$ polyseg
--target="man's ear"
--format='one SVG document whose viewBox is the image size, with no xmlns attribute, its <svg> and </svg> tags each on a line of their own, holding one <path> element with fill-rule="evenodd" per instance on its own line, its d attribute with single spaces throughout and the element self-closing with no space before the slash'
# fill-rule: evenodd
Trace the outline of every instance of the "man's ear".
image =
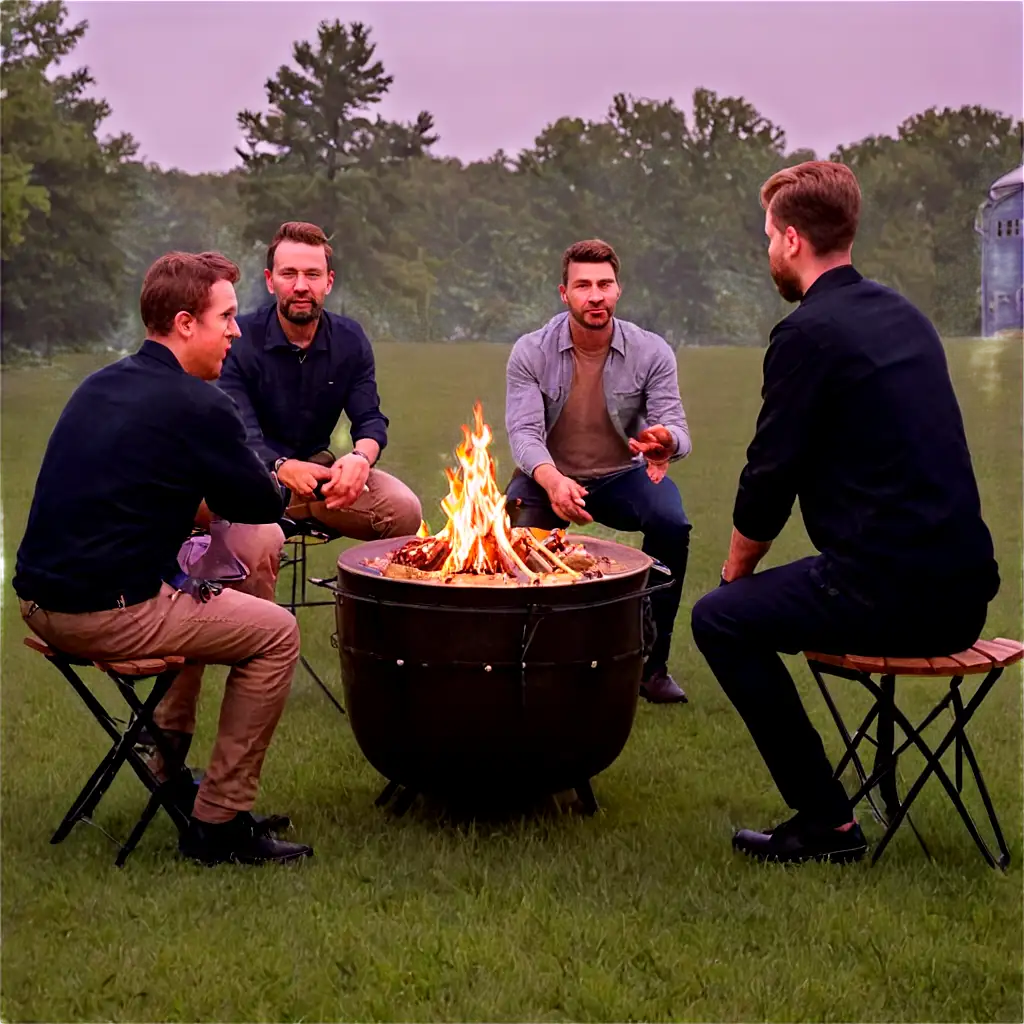
<svg viewBox="0 0 1024 1024">
<path fill-rule="evenodd" d="M 335 271 L 329 271 L 327 277 L 327 286 L 325 291 L 325 295 L 330 294 L 332 290 L 335 277 Z"/>
<path fill-rule="evenodd" d="M 559 294 L 562 302 L 567 305 L 567 295 L 566 286 L 559 284 Z"/>
<path fill-rule="evenodd" d="M 274 291 L 272 283 L 272 275 L 270 271 L 264 268 L 264 274 L 266 286 L 269 293 L 273 294 Z"/>
<path fill-rule="evenodd" d="M 177 313 L 174 318 L 173 324 L 178 333 L 186 337 L 191 337 L 196 318 L 189 312 L 182 310 Z"/>
</svg>

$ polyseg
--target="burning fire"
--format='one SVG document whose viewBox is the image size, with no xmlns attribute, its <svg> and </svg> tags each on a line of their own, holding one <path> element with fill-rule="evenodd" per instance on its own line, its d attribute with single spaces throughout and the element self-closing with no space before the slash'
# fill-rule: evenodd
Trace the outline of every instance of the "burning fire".
<svg viewBox="0 0 1024 1024">
<path fill-rule="evenodd" d="M 506 498 L 496 483 L 494 462 L 488 450 L 493 438 L 490 427 L 484 422 L 482 405 L 477 401 L 474 406 L 474 427 L 462 426 L 463 439 L 456 449 L 457 467 L 444 469 L 450 489 L 440 505 L 447 518 L 445 528 L 431 536 L 426 522 L 422 522 L 416 536 L 388 557 L 383 567 L 389 576 L 393 567 L 403 566 L 417 573 L 434 575 L 449 580 L 457 575 L 525 577 L 531 583 L 541 582 L 541 576 L 556 574 L 566 581 L 593 574 L 594 561 L 581 545 L 567 545 L 561 529 L 542 534 L 543 541 L 530 529 L 512 528 L 506 508 Z M 568 564 L 566 560 L 577 562 L 578 569 Z"/>
</svg>

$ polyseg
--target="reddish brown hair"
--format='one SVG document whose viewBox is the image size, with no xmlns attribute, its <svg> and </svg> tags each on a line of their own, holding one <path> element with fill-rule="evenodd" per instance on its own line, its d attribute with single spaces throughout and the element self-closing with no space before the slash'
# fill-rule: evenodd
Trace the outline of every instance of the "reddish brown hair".
<svg viewBox="0 0 1024 1024">
<path fill-rule="evenodd" d="M 148 333 L 162 337 L 172 333 L 175 315 L 183 311 L 199 318 L 210 306 L 210 290 L 217 281 L 226 280 L 235 285 L 240 276 L 238 266 L 218 252 L 206 252 L 198 254 L 174 251 L 166 254 L 155 261 L 148 270 L 143 281 L 140 299 L 141 317 Z"/>
<path fill-rule="evenodd" d="M 569 263 L 610 263 L 613 268 L 617 280 L 619 275 L 620 263 L 615 251 L 610 245 L 599 239 L 592 239 L 576 242 L 564 251 L 562 258 L 562 285 L 567 287 Z"/>
<path fill-rule="evenodd" d="M 278 246 L 282 241 L 289 241 L 312 246 L 322 246 L 325 252 L 326 262 L 328 272 L 333 271 L 332 258 L 333 250 L 324 231 L 316 225 L 308 222 L 286 222 L 279 227 L 267 250 L 267 260 L 266 267 L 268 271 L 273 271 L 275 254 Z"/>
<path fill-rule="evenodd" d="M 844 164 L 825 161 L 809 161 L 778 171 L 765 182 L 760 191 L 761 205 L 769 213 L 777 229 L 783 231 L 790 226 L 809 241 L 818 256 L 847 251 L 852 246 L 858 226 L 861 206 L 861 191 L 854 173 Z"/>
</svg>

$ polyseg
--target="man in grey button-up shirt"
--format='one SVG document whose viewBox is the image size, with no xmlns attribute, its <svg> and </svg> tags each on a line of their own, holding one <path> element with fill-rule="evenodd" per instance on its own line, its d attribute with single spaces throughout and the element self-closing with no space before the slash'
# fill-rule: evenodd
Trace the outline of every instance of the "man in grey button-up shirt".
<svg viewBox="0 0 1024 1024">
<path fill-rule="evenodd" d="M 563 255 L 561 296 L 568 309 L 537 331 L 517 340 L 507 365 L 506 428 L 517 469 L 506 491 L 513 525 L 552 528 L 597 521 L 615 530 L 643 532 L 643 550 L 670 568 L 675 584 L 651 596 L 657 639 L 644 670 L 641 694 L 653 702 L 686 702 L 685 694 L 668 673 L 667 661 L 686 568 L 690 527 L 677 486 L 665 473 L 669 463 L 687 456 L 691 449 L 688 427 L 679 394 L 675 354 L 661 337 L 613 316 L 621 290 L 618 279 L 619 262 L 612 248 L 598 239 L 573 244 Z"/>
</svg>

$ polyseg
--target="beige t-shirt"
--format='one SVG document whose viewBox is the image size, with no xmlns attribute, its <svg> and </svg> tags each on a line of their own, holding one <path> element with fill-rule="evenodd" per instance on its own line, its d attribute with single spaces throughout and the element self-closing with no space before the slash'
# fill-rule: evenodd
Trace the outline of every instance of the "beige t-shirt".
<svg viewBox="0 0 1024 1024">
<path fill-rule="evenodd" d="M 574 478 L 588 478 L 606 475 L 628 468 L 631 463 L 631 454 L 626 443 L 616 430 L 609 417 L 603 385 L 603 370 L 611 345 L 600 351 L 590 354 L 573 347 L 574 371 L 571 389 L 561 413 L 547 439 L 547 447 L 559 472 Z"/>
</svg>

